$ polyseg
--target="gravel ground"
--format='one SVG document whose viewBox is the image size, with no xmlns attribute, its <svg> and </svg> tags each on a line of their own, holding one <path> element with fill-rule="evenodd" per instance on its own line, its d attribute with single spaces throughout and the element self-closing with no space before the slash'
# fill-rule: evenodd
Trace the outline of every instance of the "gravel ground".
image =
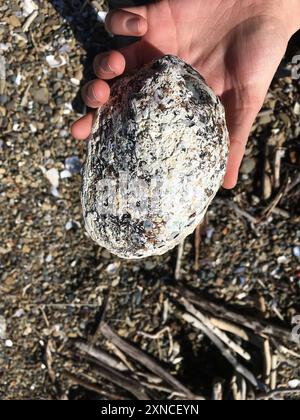
<svg viewBox="0 0 300 420">
<path fill-rule="evenodd" d="M 126 337 L 157 358 L 193 390 L 209 396 L 214 378 L 230 379 L 232 372 L 230 367 L 204 337 L 178 317 L 178 309 L 170 300 L 169 285 L 173 283 L 177 254 L 176 249 L 161 257 L 134 262 L 123 261 L 94 245 L 86 235 L 83 227 L 79 192 L 81 184 L 80 167 L 85 158 L 86 144 L 73 141 L 68 126 L 85 111 L 78 95 L 80 84 L 91 76 L 90 65 L 94 53 L 110 48 L 111 39 L 105 34 L 99 17 L 91 6 L 83 1 L 42 0 L 34 1 L 3 1 L 0 6 L 0 238 L 0 397 L 6 399 L 95 398 L 94 394 L 73 386 L 61 375 L 64 370 L 92 375 L 90 368 L 81 360 L 74 358 L 71 346 L 75 339 L 87 339 L 94 333 L 105 293 L 110 290 L 110 303 L 105 319 L 121 336 Z M 221 191 L 208 213 L 205 224 L 201 227 L 201 241 L 191 236 L 185 241 L 179 283 L 196 288 L 198 292 L 250 313 L 260 313 L 264 317 L 291 328 L 291 319 L 300 312 L 300 190 L 297 182 L 300 166 L 300 81 L 291 78 L 291 58 L 298 51 L 299 35 L 291 44 L 286 58 L 278 72 L 252 133 L 237 188 L 231 192 Z M 296 358 L 278 364 L 278 384 L 300 384 L 300 365 Z M 102 0 L 96 2 L 100 10 L 106 10 Z M 195 254 L 201 254 L 195 264 Z"/>
</svg>

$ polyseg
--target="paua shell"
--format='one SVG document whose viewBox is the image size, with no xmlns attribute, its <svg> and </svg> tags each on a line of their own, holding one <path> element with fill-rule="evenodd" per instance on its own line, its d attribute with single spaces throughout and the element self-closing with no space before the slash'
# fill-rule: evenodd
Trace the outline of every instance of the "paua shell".
<svg viewBox="0 0 300 420">
<path fill-rule="evenodd" d="M 113 253 L 121 257 L 131 259 L 163 254 L 174 247 L 193 231 L 202 220 L 208 207 L 222 183 L 226 168 L 228 149 L 228 134 L 226 126 L 224 109 L 220 101 L 197 71 L 175 56 L 165 56 L 154 61 L 140 70 L 135 75 L 121 79 L 113 85 L 109 102 L 97 112 L 88 148 L 88 153 L 83 176 L 82 203 L 86 229 L 93 240 Z"/>
</svg>

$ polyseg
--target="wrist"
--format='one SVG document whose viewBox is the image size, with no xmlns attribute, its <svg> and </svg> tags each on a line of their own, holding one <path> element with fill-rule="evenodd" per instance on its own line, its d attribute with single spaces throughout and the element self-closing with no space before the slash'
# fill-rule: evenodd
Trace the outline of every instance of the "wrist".
<svg viewBox="0 0 300 420">
<path fill-rule="evenodd" d="M 300 31 L 300 1 L 298 0 L 284 0 L 280 3 L 285 3 L 289 5 L 287 11 L 287 16 L 285 22 L 288 32 L 289 30 L 290 37 L 294 35 L 299 29 Z"/>
</svg>

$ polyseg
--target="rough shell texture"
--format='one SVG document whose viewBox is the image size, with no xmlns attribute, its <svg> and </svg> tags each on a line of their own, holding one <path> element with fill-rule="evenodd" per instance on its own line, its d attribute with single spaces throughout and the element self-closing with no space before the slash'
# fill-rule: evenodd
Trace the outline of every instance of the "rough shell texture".
<svg viewBox="0 0 300 420">
<path fill-rule="evenodd" d="M 210 203 L 220 187 L 225 173 L 228 151 L 228 137 L 223 106 L 201 76 L 191 67 L 175 56 L 166 56 L 156 60 L 142 69 L 134 76 L 121 79 L 114 84 L 110 101 L 98 111 L 89 144 L 88 155 L 84 172 L 82 200 L 86 229 L 93 240 L 113 253 L 124 258 L 139 258 L 162 254 L 174 247 L 193 231 L 203 218 Z"/>
</svg>

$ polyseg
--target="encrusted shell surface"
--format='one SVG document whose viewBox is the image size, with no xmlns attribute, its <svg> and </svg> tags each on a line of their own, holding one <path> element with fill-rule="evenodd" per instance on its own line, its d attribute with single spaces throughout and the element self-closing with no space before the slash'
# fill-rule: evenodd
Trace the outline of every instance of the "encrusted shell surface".
<svg viewBox="0 0 300 420">
<path fill-rule="evenodd" d="M 85 222 L 87 231 L 93 240 L 113 253 L 124 258 L 139 258 L 155 255 L 161 255 L 174 247 L 193 231 L 202 220 L 209 205 L 222 183 L 226 168 L 228 149 L 228 134 L 226 126 L 224 109 L 220 101 L 197 71 L 175 56 L 165 56 L 144 67 L 135 75 L 121 79 L 114 84 L 109 102 L 98 111 L 89 143 L 88 154 L 83 176 L 82 203 Z"/>
</svg>

